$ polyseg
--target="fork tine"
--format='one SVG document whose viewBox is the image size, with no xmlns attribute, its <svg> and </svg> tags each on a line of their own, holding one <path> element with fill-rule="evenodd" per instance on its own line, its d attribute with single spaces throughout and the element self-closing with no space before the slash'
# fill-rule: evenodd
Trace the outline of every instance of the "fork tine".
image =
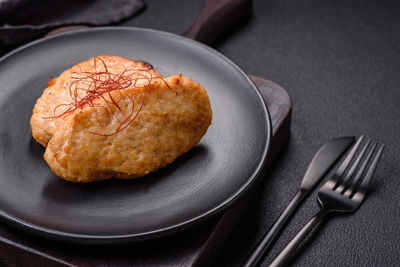
<svg viewBox="0 0 400 267">
<path fill-rule="evenodd" d="M 361 151 L 347 173 L 341 181 L 340 185 L 338 187 L 342 194 L 347 190 L 349 182 L 355 171 L 359 165 L 361 161 L 361 160 L 368 148 L 371 142 L 371 138 L 368 139 L 368 140 L 361 150 Z"/>
<path fill-rule="evenodd" d="M 381 144 L 378 150 L 378 151 L 373 159 L 371 164 L 364 177 L 359 188 L 361 190 L 367 191 L 365 190 L 367 190 L 372 179 L 372 175 L 376 167 L 384 148 L 384 146 L 385 145 Z"/>
<path fill-rule="evenodd" d="M 358 184 L 359 184 L 359 181 L 366 168 L 368 163 L 370 160 L 377 145 L 377 143 L 374 143 L 372 147 L 369 151 L 367 155 L 361 164 L 361 165 L 357 173 L 351 182 L 346 190 L 343 190 L 342 194 L 345 193 L 345 196 L 350 197 Z"/>
<path fill-rule="evenodd" d="M 336 179 L 336 183 L 334 186 L 333 190 L 335 190 L 339 184 L 341 178 L 343 174 L 349 165 L 356 152 L 362 141 L 364 137 L 365 136 L 361 135 L 348 154 L 345 159 L 341 164 L 334 175 L 334 177 L 332 178 Z"/>
</svg>

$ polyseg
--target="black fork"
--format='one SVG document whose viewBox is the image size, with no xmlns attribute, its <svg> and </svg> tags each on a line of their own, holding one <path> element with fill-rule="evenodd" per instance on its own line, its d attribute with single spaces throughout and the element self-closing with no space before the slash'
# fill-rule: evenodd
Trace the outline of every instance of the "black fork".
<svg viewBox="0 0 400 267">
<path fill-rule="evenodd" d="M 343 162 L 332 177 L 321 187 L 318 193 L 318 202 L 320 205 L 320 211 L 310 220 L 281 252 L 270 265 L 274 267 L 283 266 L 291 257 L 296 249 L 311 231 L 328 213 L 335 212 L 347 213 L 355 211 L 361 204 L 364 200 L 372 179 L 372 175 L 383 151 L 384 145 L 373 142 L 369 139 L 361 148 L 361 145 L 364 138 L 362 135 L 357 141 Z"/>
</svg>

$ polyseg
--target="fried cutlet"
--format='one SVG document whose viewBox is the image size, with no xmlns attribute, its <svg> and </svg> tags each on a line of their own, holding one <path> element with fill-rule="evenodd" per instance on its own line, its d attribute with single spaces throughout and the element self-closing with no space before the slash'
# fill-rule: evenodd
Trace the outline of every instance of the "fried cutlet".
<svg viewBox="0 0 400 267">
<path fill-rule="evenodd" d="M 87 182 L 115 177 L 125 179 L 140 177 L 167 165 L 174 161 L 177 157 L 188 151 L 195 146 L 206 132 L 212 120 L 212 112 L 209 99 L 206 90 L 198 83 L 186 77 L 176 75 L 162 79 L 155 79 L 146 87 L 112 91 L 96 99 L 91 105 L 87 104 L 74 110 L 61 121 L 53 122 L 45 128 L 46 134 L 44 139 L 40 139 L 44 143 L 51 137 L 45 152 L 44 158 L 55 173 L 62 178 L 74 182 Z M 58 87 L 62 86 L 63 81 L 57 81 Z M 45 94 L 51 92 L 48 88 Z M 34 107 L 38 113 L 39 108 Z"/>
</svg>

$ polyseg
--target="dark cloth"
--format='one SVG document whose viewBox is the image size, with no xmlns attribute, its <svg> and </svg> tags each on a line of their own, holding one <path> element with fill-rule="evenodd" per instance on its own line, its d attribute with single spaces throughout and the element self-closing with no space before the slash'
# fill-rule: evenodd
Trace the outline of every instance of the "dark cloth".
<svg viewBox="0 0 400 267">
<path fill-rule="evenodd" d="M 0 45 L 18 45 L 31 40 L 41 37 L 49 31 L 59 27 L 70 25 L 78 25 L 101 26 L 115 24 L 133 16 L 144 8 L 143 0 L 48 0 L 0 0 Z"/>
</svg>

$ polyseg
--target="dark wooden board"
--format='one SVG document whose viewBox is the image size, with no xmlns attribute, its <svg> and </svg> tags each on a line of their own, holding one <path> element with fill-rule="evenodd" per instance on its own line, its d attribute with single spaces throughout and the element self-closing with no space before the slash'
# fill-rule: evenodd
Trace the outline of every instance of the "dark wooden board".
<svg viewBox="0 0 400 267">
<path fill-rule="evenodd" d="M 0 261 L 11 266 L 94 266 L 98 265 L 127 266 L 152 266 L 157 265 L 180 266 L 201 266 L 208 265 L 213 259 L 218 250 L 228 236 L 247 204 L 257 184 L 254 184 L 253 188 L 225 212 L 182 232 L 161 239 L 131 244 L 108 246 L 75 245 L 44 239 L 22 232 L 7 225 L 0 223 Z M 251 0 L 206 0 L 202 10 L 194 23 L 186 33 L 186 37 L 210 44 L 233 24 L 249 14 L 251 9 Z M 250 75 L 250 77 L 258 87 L 266 102 L 270 113 L 273 131 L 270 149 L 266 165 L 258 180 L 267 179 L 268 170 L 285 144 L 289 136 L 292 105 L 290 97 L 284 89 L 271 81 Z M 74 26 L 61 28 L 49 33 L 50 35 L 79 28 L 83 28 L 86 26 Z"/>
<path fill-rule="evenodd" d="M 189 229 L 174 235 L 160 239 L 137 243 L 121 245 L 105 246 L 74 245 L 45 239 L 28 234 L 4 224 L 0 223 L 0 262 L 12 266 L 51 266 L 58 265 L 67 266 L 98 265 L 129 266 L 159 265 L 180 266 L 202 266 L 210 263 L 218 249 L 227 237 L 246 205 L 251 196 L 251 190 L 237 202 L 221 215 L 219 215 Z M 265 99 L 270 112 L 273 126 L 273 135 L 271 143 L 271 148 L 266 167 L 259 179 L 267 179 L 266 173 L 288 138 L 290 128 L 291 100 L 286 91 L 278 85 L 268 80 L 256 77 L 250 76 L 257 86 Z"/>
</svg>

